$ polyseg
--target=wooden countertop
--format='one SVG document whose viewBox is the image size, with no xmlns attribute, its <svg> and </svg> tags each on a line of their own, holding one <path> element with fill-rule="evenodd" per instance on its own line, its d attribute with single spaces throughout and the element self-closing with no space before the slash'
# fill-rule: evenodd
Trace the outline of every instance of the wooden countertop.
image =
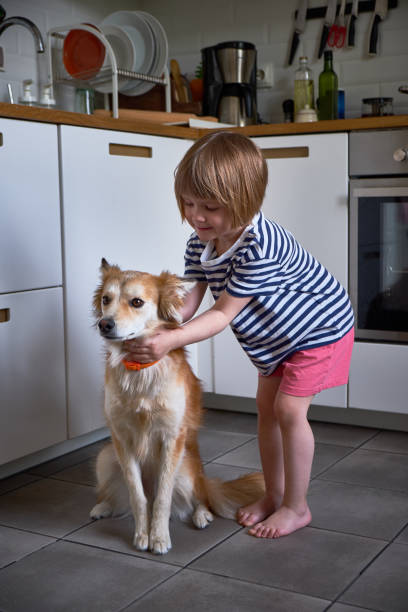
<svg viewBox="0 0 408 612">
<path fill-rule="evenodd" d="M 0 103 L 0 117 L 68 125 L 147 134 L 185 139 L 196 139 L 208 132 L 207 129 L 168 125 L 102 117 L 71 112 L 33 107 L 15 104 Z M 262 124 L 237 128 L 217 128 L 241 132 L 248 136 L 311 134 L 321 133 L 403 128 L 408 128 L 408 114 L 383 117 L 372 117 L 303 123 Z"/>
</svg>

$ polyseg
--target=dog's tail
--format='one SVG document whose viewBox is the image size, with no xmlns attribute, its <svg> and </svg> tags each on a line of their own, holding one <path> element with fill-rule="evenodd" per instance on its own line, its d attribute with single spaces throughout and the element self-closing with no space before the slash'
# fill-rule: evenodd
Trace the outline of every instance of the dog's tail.
<svg viewBox="0 0 408 612">
<path fill-rule="evenodd" d="M 238 508 L 252 503 L 263 496 L 265 489 L 264 477 L 262 473 L 251 473 L 234 480 L 224 482 L 219 479 L 206 479 L 206 487 L 210 508 L 219 516 L 230 519 L 235 519 Z"/>
</svg>

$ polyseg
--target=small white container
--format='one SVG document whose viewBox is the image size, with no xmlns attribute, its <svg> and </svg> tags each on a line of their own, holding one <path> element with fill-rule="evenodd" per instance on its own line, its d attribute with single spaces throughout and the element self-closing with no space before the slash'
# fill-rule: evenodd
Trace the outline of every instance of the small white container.
<svg viewBox="0 0 408 612">
<path fill-rule="evenodd" d="M 295 122 L 310 122 L 317 121 L 317 115 L 315 110 L 308 105 L 307 105 L 297 113 L 295 118 Z"/>
</svg>

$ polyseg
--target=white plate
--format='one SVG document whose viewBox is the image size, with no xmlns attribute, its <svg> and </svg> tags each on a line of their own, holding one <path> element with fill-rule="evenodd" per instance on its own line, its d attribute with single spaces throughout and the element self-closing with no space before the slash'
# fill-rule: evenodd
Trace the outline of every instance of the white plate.
<svg viewBox="0 0 408 612">
<path fill-rule="evenodd" d="M 101 27 L 108 25 L 114 25 L 126 28 L 126 31 L 132 39 L 135 49 L 135 59 L 132 70 L 146 74 L 150 74 L 152 69 L 155 58 L 155 41 L 153 33 L 147 22 L 139 15 L 137 11 L 117 11 L 104 19 L 101 23 Z M 129 86 L 133 87 L 135 83 L 140 83 L 143 85 L 147 84 L 142 81 L 136 81 L 132 79 L 120 90 L 124 92 Z M 149 88 L 154 85 L 149 83 Z"/>
<path fill-rule="evenodd" d="M 128 70 L 133 70 L 136 54 L 136 49 L 131 36 L 128 32 L 128 28 L 124 26 L 101 25 L 100 30 L 105 36 L 112 47 L 117 63 L 117 67 Z M 99 85 L 95 86 L 96 90 L 103 93 L 112 93 L 112 80 L 110 76 L 107 81 Z M 129 79 L 122 77 L 118 77 L 118 88 L 120 92 L 124 87 L 129 84 Z M 101 71 L 105 70 L 111 67 L 110 54 L 106 53 L 104 62 Z"/>
<path fill-rule="evenodd" d="M 142 11 L 137 11 L 138 15 L 143 18 L 150 27 L 154 37 L 155 43 L 155 58 L 150 73 L 151 75 L 161 77 L 168 62 L 168 43 L 166 34 L 164 29 L 158 20 L 150 14 Z M 139 81 L 134 86 L 128 85 L 125 90 L 126 95 L 140 95 L 150 90 L 154 85 L 154 83 Z"/>
</svg>

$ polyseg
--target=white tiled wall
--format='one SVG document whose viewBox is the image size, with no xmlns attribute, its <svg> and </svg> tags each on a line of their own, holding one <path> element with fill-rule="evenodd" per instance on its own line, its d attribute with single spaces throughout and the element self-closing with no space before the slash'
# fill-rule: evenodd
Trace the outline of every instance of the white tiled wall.
<svg viewBox="0 0 408 612">
<path fill-rule="evenodd" d="M 229 40 L 244 40 L 254 43 L 258 50 L 258 66 L 273 64 L 274 85 L 271 89 L 260 90 L 258 96 L 259 109 L 263 120 L 277 122 L 282 120 L 282 100 L 293 96 L 293 76 L 299 55 L 304 54 L 309 57 L 316 81 L 322 66 L 322 60 L 317 60 L 317 49 L 323 20 L 308 20 L 293 67 L 286 66 L 294 10 L 298 7 L 298 0 L 0 0 L 9 15 L 22 15 L 34 20 L 44 36 L 49 27 L 83 20 L 98 23 L 105 15 L 120 9 L 144 10 L 156 16 L 164 27 L 169 40 L 170 56 L 179 60 L 182 72 L 191 75 L 201 58 L 200 48 Z M 359 15 L 356 27 L 356 49 L 335 50 L 334 62 L 341 86 L 346 90 L 346 117 L 360 116 L 362 97 L 393 96 L 395 113 L 408 113 L 408 95 L 398 93 L 398 86 L 408 83 L 408 0 L 399 0 L 399 6 L 389 12 L 386 21 L 380 25 L 379 54 L 375 57 L 368 57 L 366 49 L 371 14 Z M 44 58 L 35 54 L 32 38 L 25 28 L 11 27 L 0 38 L 0 45 L 4 47 L 6 72 L 0 74 L 0 102 L 8 99 L 6 85 L 10 81 L 19 95 L 21 81 L 27 77 L 41 83 L 46 81 L 46 67 Z M 326 0 L 309 0 L 309 6 L 326 6 Z"/>
<path fill-rule="evenodd" d="M 192 73 L 200 58 L 199 50 L 205 46 L 228 40 L 245 40 L 256 45 L 258 52 L 258 67 L 272 62 L 274 69 L 274 85 L 272 89 L 258 91 L 258 104 L 262 118 L 266 121 L 278 122 L 282 120 L 282 100 L 293 96 L 293 74 L 298 63 L 298 56 L 304 54 L 309 57 L 316 81 L 322 68 L 322 60 L 317 60 L 318 45 L 323 20 L 309 20 L 302 36 L 297 56 L 292 67 L 287 67 L 288 48 L 292 33 L 293 15 L 298 6 L 299 0 L 140 0 L 140 8 L 150 12 L 160 20 L 168 34 L 171 56 L 179 60 L 182 72 Z M 354 50 L 346 49 L 336 50 L 334 62 L 341 86 L 346 90 L 346 116 L 355 117 L 361 115 L 361 99 L 365 97 L 389 96 L 394 98 L 394 113 L 408 113 L 408 96 L 398 92 L 398 86 L 408 83 L 408 0 L 399 0 L 399 6 L 389 12 L 386 21 L 380 25 L 379 53 L 377 57 L 369 57 L 367 53 L 369 24 L 372 15 L 366 13 L 359 16 L 356 27 L 356 46 Z M 309 0 L 309 7 L 326 6 L 326 0 Z"/>
<path fill-rule="evenodd" d="M 0 4 L 5 8 L 6 17 L 17 16 L 26 17 L 35 23 L 40 30 L 46 44 L 46 32 L 53 27 L 86 21 L 97 24 L 107 15 L 117 10 L 136 10 L 140 8 L 138 0 L 0 0 Z M 10 26 L 0 37 L 0 44 L 3 48 L 5 72 L 0 72 L 0 101 L 9 101 L 7 83 L 11 83 L 13 94 L 16 100 L 23 93 L 21 84 L 24 79 L 32 79 L 35 84 L 35 91 L 38 92 L 38 84 L 47 82 L 47 63 L 45 55 L 36 53 L 34 45 L 34 40 L 30 33 L 25 27 L 17 26 Z M 59 108 L 73 109 L 74 90 L 70 87 L 60 88 L 58 103 Z"/>
</svg>

